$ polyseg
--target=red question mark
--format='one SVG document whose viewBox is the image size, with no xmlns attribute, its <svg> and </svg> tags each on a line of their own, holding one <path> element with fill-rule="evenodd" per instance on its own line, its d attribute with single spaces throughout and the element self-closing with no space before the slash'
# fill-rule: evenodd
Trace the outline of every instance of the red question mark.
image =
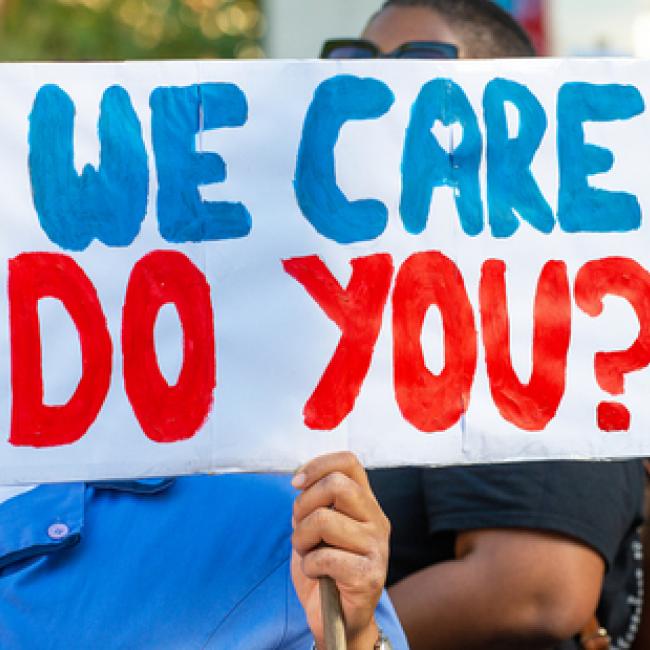
<svg viewBox="0 0 650 650">
<path fill-rule="evenodd" d="M 612 395 L 623 395 L 625 374 L 642 369 L 650 364 L 650 273 L 631 258 L 612 257 L 589 262 L 582 267 L 578 273 L 575 284 L 575 297 L 577 305 L 590 316 L 597 317 L 603 312 L 603 297 L 607 295 L 619 296 L 628 301 L 635 311 L 640 325 L 639 336 L 631 347 L 625 351 L 611 352 L 598 352 L 595 356 L 595 376 L 601 388 Z M 601 402 L 597 410 L 597 420 L 600 429 L 604 431 L 628 431 L 630 426 L 630 414 L 626 407 L 616 402 Z"/>
</svg>

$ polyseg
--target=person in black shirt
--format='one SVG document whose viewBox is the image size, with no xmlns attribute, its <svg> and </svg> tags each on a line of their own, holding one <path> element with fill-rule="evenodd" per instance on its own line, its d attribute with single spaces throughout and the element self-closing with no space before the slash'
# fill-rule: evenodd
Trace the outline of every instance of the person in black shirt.
<svg viewBox="0 0 650 650">
<path fill-rule="evenodd" d="M 405 468 L 370 472 L 371 485 L 393 527 L 389 573 L 389 591 L 413 650 L 570 649 L 631 648 L 639 622 L 642 590 L 641 547 L 638 538 L 643 492 L 643 470 L 640 462 L 591 463 L 553 462 L 439 469 Z M 420 55 L 432 58 L 456 50 L 462 58 L 491 58 L 535 55 L 530 40 L 514 19 L 488 0 L 389 0 L 367 25 L 362 37 L 376 46 L 378 52 L 417 55 L 418 48 L 402 47 L 409 44 L 440 42 L 444 46 Z M 346 54 L 329 51 L 328 55 L 343 58 Z"/>
<path fill-rule="evenodd" d="M 473 644 L 460 635 L 451 643 L 411 640 L 412 648 L 554 648 L 565 650 L 581 649 L 580 632 L 596 617 L 599 623 L 593 634 L 602 626 L 609 634 L 612 650 L 630 648 L 638 628 L 643 595 L 640 546 L 637 530 L 641 520 L 643 469 L 638 461 L 606 463 L 576 462 L 531 463 L 429 469 L 413 468 L 370 471 L 371 486 L 392 525 L 391 550 L 388 579 L 389 593 L 409 635 L 409 620 L 419 615 L 411 600 L 434 601 L 451 588 L 451 583 L 464 578 L 466 582 L 452 587 L 465 602 L 457 613 L 458 624 L 480 633 L 473 620 L 479 610 L 491 605 L 487 611 L 494 624 L 512 608 L 517 610 L 513 627 L 489 643 L 490 630 Z M 582 545 L 598 558 L 606 573 L 598 572 L 600 597 L 590 592 L 592 583 L 577 552 Z M 426 622 L 437 628 L 435 608 L 422 603 Z M 473 599 L 465 600 L 463 590 L 473 591 Z M 432 587 L 426 593 L 418 586 L 425 582 Z M 435 637 L 440 637 L 440 629 L 432 629 Z"/>
</svg>

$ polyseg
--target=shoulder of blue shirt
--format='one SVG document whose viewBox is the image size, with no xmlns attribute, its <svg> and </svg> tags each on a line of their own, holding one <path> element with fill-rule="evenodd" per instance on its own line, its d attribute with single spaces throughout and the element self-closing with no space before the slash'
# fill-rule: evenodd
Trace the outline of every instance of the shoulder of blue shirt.
<svg viewBox="0 0 650 650">
<path fill-rule="evenodd" d="M 114 482 L 43 485 L 0 504 L 0 627 L 11 629 L 14 637 L 5 647 L 21 649 L 20 637 L 41 628 L 45 638 L 57 639 L 74 629 L 82 648 L 84 640 L 107 647 L 136 644 L 146 637 L 148 647 L 217 647 L 227 638 L 229 648 L 280 648 L 290 650 L 310 647 L 310 634 L 290 578 L 291 504 L 295 496 L 289 477 L 270 475 L 224 475 Z M 377 619 L 396 649 L 408 647 L 389 599 L 384 594 L 377 610 Z M 45 599 L 50 603 L 41 613 L 33 605 Z M 181 638 L 186 629 L 193 639 Z"/>
</svg>

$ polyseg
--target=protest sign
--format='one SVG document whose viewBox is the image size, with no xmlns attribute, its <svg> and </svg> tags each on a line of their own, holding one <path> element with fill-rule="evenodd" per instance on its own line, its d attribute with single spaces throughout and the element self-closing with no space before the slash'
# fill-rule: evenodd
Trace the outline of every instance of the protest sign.
<svg viewBox="0 0 650 650">
<path fill-rule="evenodd" d="M 468 62 L 187 62 L 1 66 L 4 112 L 0 127 L 1 245 L 0 394 L 0 475 L 5 483 L 111 478 L 239 470 L 290 470 L 317 453 L 351 448 L 370 466 L 435 465 L 528 459 L 625 457 L 650 454 L 650 406 L 647 398 L 650 356 L 650 183 L 650 118 L 644 105 L 650 90 L 648 62 L 523 60 Z"/>
</svg>

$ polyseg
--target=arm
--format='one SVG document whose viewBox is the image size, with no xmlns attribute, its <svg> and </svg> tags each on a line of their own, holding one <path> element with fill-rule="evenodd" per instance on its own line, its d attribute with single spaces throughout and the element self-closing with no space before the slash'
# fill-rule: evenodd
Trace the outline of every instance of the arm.
<svg viewBox="0 0 650 650">
<path fill-rule="evenodd" d="M 456 560 L 432 566 L 408 577 L 392 587 L 390 594 L 413 650 L 424 650 L 434 647 L 439 650 L 514 649 L 525 647 L 530 650 L 547 648 L 578 633 L 596 610 L 604 573 L 604 563 L 599 554 L 577 541 L 543 532 L 505 529 L 459 533 L 456 544 Z"/>
<path fill-rule="evenodd" d="M 321 457 L 309 463 L 299 470 L 294 478 L 294 486 L 303 491 L 295 501 L 292 567 L 292 575 L 297 594 L 303 606 L 319 650 L 324 649 L 323 632 L 320 610 L 319 576 L 329 576 L 334 579 L 340 592 L 349 650 L 372 650 L 378 637 L 378 628 L 375 621 L 374 612 L 381 595 L 386 576 L 388 553 L 389 524 L 371 491 L 363 468 L 352 454 L 342 453 Z"/>
</svg>

